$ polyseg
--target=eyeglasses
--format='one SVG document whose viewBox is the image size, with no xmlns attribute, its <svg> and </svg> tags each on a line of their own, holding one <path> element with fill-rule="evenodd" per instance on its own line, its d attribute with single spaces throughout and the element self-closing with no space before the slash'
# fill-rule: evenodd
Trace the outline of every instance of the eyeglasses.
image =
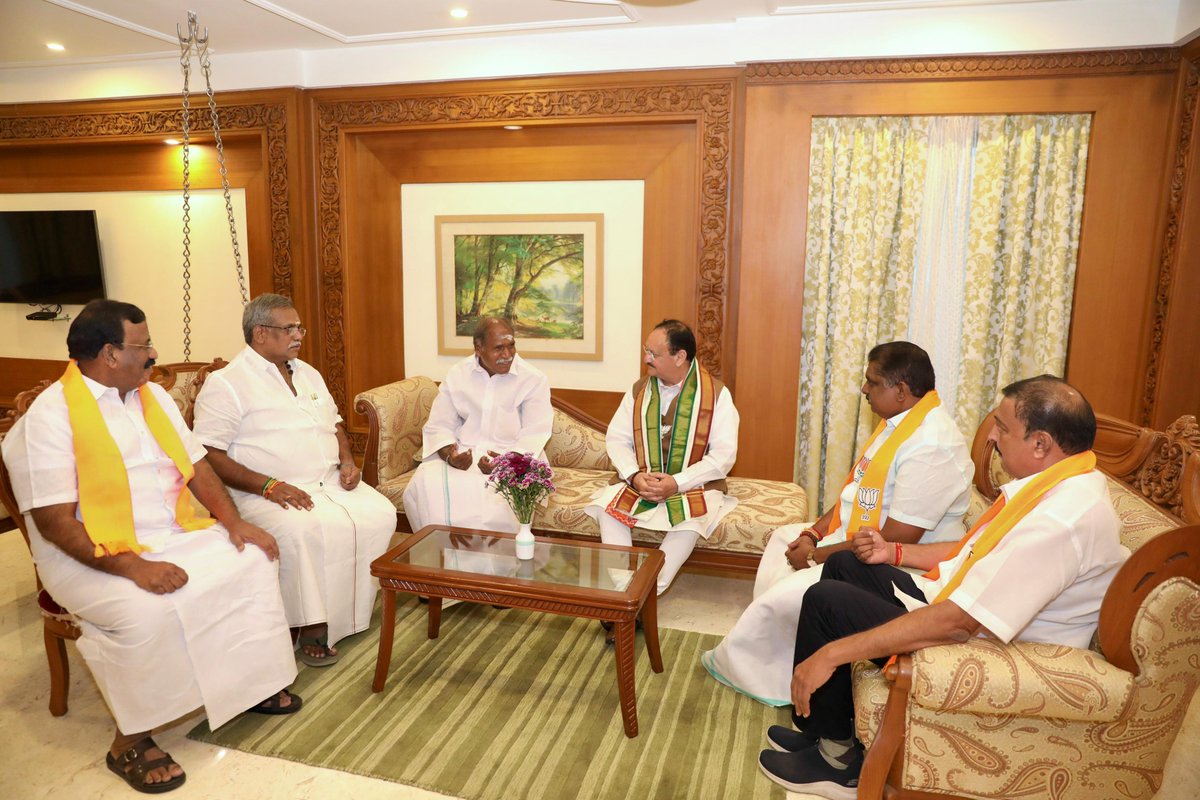
<svg viewBox="0 0 1200 800">
<path fill-rule="evenodd" d="M 307 334 L 307 330 L 305 326 L 298 324 L 283 326 L 279 326 L 264 324 L 259 326 L 283 331 L 290 336 L 298 333 L 302 337 Z"/>
<path fill-rule="evenodd" d="M 129 342 L 124 342 L 124 343 L 113 345 L 119 349 L 124 349 L 125 346 L 133 347 L 147 350 L 155 348 L 152 342 L 148 342 L 145 344 L 140 344 Z"/>
<path fill-rule="evenodd" d="M 648 348 L 643 346 L 644 355 L 649 357 L 652 362 L 660 358 L 664 357 L 669 354 L 664 354 L 656 353 Z"/>
</svg>

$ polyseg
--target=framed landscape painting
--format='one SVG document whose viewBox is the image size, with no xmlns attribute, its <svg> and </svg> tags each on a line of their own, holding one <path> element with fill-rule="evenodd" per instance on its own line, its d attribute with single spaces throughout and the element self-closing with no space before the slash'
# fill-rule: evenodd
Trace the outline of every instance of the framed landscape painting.
<svg viewBox="0 0 1200 800">
<path fill-rule="evenodd" d="M 435 216 L 437 293 L 438 354 L 463 355 L 473 352 L 472 334 L 480 317 L 495 316 L 510 320 L 516 333 L 518 352 L 527 357 L 590 360 L 602 360 L 603 274 L 603 214 L 539 214 L 535 215 L 463 215 Z"/>
</svg>

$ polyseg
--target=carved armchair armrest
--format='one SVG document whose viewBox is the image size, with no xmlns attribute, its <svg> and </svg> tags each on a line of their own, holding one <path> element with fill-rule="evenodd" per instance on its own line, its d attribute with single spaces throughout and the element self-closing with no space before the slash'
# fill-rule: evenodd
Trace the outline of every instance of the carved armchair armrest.
<svg viewBox="0 0 1200 800">
<path fill-rule="evenodd" d="M 438 390 L 436 384 L 428 377 L 414 377 L 364 391 L 357 395 L 354 409 L 368 418 L 369 429 L 363 467 L 363 478 L 369 485 L 376 486 L 393 480 L 416 467 L 416 459 L 421 453 L 422 430 Z"/>
<path fill-rule="evenodd" d="M 967 643 L 924 648 L 912 654 L 911 702 L 935 711 L 1063 719 L 1096 722 L 1114 721 L 1120 715 L 1134 688 L 1134 675 L 1114 666 L 1096 652 L 1057 645 L 1016 642 L 1005 644 L 991 638 L 976 638 Z"/>
</svg>

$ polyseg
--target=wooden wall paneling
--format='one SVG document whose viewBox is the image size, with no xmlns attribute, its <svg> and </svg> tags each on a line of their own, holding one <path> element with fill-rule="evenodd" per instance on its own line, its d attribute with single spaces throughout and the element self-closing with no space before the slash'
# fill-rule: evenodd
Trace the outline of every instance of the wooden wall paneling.
<svg viewBox="0 0 1200 800">
<path fill-rule="evenodd" d="M 0 358 L 0 374 L 3 378 L 0 382 L 0 408 L 11 408 L 16 394 L 33 387 L 43 380 L 55 380 L 61 376 L 67 364 L 66 360 L 54 360 L 11 358 Z M 65 342 L 66 330 L 64 326 L 63 333 Z"/>
<path fill-rule="evenodd" d="M 1087 394 L 1098 410 L 1128 419 L 1136 415 L 1149 353 L 1146 331 L 1155 282 L 1170 123 L 1177 54 L 1173 51 L 1127 51 L 1123 54 L 1050 54 L 1045 56 L 750 65 L 747 70 L 746 123 L 738 359 L 739 407 L 743 409 L 743 442 L 737 468 L 741 474 L 787 480 L 792 476 L 802 300 L 804 215 L 807 199 L 807 151 L 813 115 L 1045 113 L 1078 112 L 1094 114 L 1076 292 L 1066 376 Z M 791 220 L 792 228 L 782 235 L 771 231 Z"/>
<path fill-rule="evenodd" d="M 1183 414 L 1200 415 L 1200 370 L 1197 366 L 1197 353 L 1200 349 L 1200 315 L 1197 301 L 1200 297 L 1200 134 L 1196 129 L 1196 119 L 1200 104 L 1200 40 L 1194 40 L 1185 51 L 1179 74 L 1178 144 L 1174 157 L 1167 221 L 1154 319 L 1154 335 L 1161 340 L 1160 358 L 1151 362 L 1147 377 L 1147 407 L 1143 420 L 1161 430 Z"/>
<path fill-rule="evenodd" d="M 0 192 L 47 192 L 167 190 L 181 188 L 179 149 L 164 145 L 162 139 L 180 134 L 179 101 L 172 97 L 43 104 L 12 104 L 0 106 Z M 297 273 L 293 259 L 292 232 L 299 218 L 300 191 L 298 166 L 289 162 L 299 151 L 299 138 L 294 130 L 299 115 L 296 89 L 217 94 L 230 185 L 247 189 L 247 254 L 250 286 L 256 291 L 269 287 L 290 295 Z M 192 185 L 196 188 L 220 187 L 214 149 L 201 143 L 193 154 Z M 198 142 L 204 143 L 207 109 L 193 108 L 192 128 Z M 0 398 L 11 390 L 7 370 L 0 379 Z"/>
<path fill-rule="evenodd" d="M 564 180 L 610 178 L 647 179 L 647 211 L 661 230 L 647 230 L 647 238 L 662 236 L 666 245 L 650 245 L 656 268 L 676 274 L 676 281 L 650 284 L 676 316 L 681 297 L 694 313 L 706 363 L 721 371 L 728 260 L 728 213 L 732 166 L 733 86 L 738 70 L 697 70 L 326 90 L 308 93 L 315 130 L 317 259 L 323 298 L 330 311 L 325 317 L 327 380 L 341 407 L 354 392 L 399 376 L 365 374 L 384 367 L 366 362 L 363 372 L 350 375 L 346 367 L 356 335 L 343 333 L 358 323 L 353 294 L 342 283 L 355 269 L 347 232 L 351 205 L 362 200 L 350 194 L 338 170 L 346 169 L 346 144 L 352 136 L 369 143 L 378 163 L 399 183 L 492 180 Z M 659 152 L 653 142 L 677 137 L 685 130 L 693 152 L 689 165 L 681 151 Z M 516 135 L 498 130 L 510 122 L 527 126 Z M 650 194 L 661 190 L 677 197 L 666 205 Z M 361 420 L 349 419 L 356 439 L 365 429 Z M 660 319 L 666 311 L 643 309 L 644 316 Z M 343 293 L 350 304 L 339 317 Z M 613 139 L 629 143 L 614 149 Z"/>
<path fill-rule="evenodd" d="M 623 395 L 618 392 L 605 392 L 556 388 L 551 391 L 552 395 L 566 401 L 586 413 L 605 424 L 610 420 L 619 406 Z"/>
</svg>

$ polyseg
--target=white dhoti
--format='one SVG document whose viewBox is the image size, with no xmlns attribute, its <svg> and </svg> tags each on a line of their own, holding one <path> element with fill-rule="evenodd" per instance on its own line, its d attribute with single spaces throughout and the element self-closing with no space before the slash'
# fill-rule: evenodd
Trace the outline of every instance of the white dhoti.
<svg viewBox="0 0 1200 800">
<path fill-rule="evenodd" d="M 638 528 L 667 532 L 660 545 L 665 561 L 657 579 L 657 594 L 663 594 L 693 550 L 699 538 L 708 539 L 722 518 L 736 506 L 737 500 L 715 490 L 705 490 L 704 495 L 707 510 L 705 514 L 687 519 L 677 525 L 671 524 L 665 503 L 660 503 L 654 508 L 637 517 Z M 625 484 L 617 483 L 599 490 L 584 511 L 598 521 L 603 543 L 630 546 L 633 542 L 630 528 L 607 513 L 605 509 Z"/>
<path fill-rule="evenodd" d="M 404 511 L 414 533 L 427 525 L 457 526 L 490 531 L 516 533 L 520 527 L 505 498 L 487 486 L 487 476 L 480 471 L 476 460 L 466 471 L 455 468 L 435 454 L 420 464 L 405 490 L 403 497 Z"/>
<path fill-rule="evenodd" d="M 202 531 L 172 533 L 163 552 L 141 554 L 147 560 L 173 562 L 188 574 L 188 583 L 174 592 L 159 595 L 139 588 L 133 581 L 87 567 L 58 550 L 39 563 L 39 573 L 49 593 L 79 618 L 82 635 L 77 644 L 121 732 L 135 733 L 161 726 L 203 706 L 212 729 L 274 695 L 294 681 L 297 670 L 278 588 L 277 567 L 256 546 L 248 545 L 240 553 L 229 543 L 225 529 L 217 524 Z"/>
<path fill-rule="evenodd" d="M 702 663 L 712 676 L 722 683 L 766 705 L 783 706 L 791 704 L 790 684 L 792 675 L 796 634 L 804 593 L 821 578 L 822 565 L 794 571 L 785 556 L 786 548 L 809 524 L 783 526 L 773 533 L 763 554 L 756 576 L 753 601 L 738 619 L 733 628 L 715 649 L 701 654 Z M 840 533 L 825 539 L 821 544 L 837 544 L 845 539 Z"/>
<path fill-rule="evenodd" d="M 242 518 L 269 531 L 277 540 L 280 552 L 279 583 L 288 626 L 299 627 L 327 623 L 330 646 L 348 635 L 368 629 L 379 582 L 369 574 L 371 562 L 386 551 L 396 527 L 395 506 L 376 490 L 362 483 L 349 492 L 341 488 L 335 468 L 321 485 L 297 485 L 310 494 L 314 505 L 311 510 L 284 508 L 264 498 L 239 492 L 233 493 Z"/>
</svg>

